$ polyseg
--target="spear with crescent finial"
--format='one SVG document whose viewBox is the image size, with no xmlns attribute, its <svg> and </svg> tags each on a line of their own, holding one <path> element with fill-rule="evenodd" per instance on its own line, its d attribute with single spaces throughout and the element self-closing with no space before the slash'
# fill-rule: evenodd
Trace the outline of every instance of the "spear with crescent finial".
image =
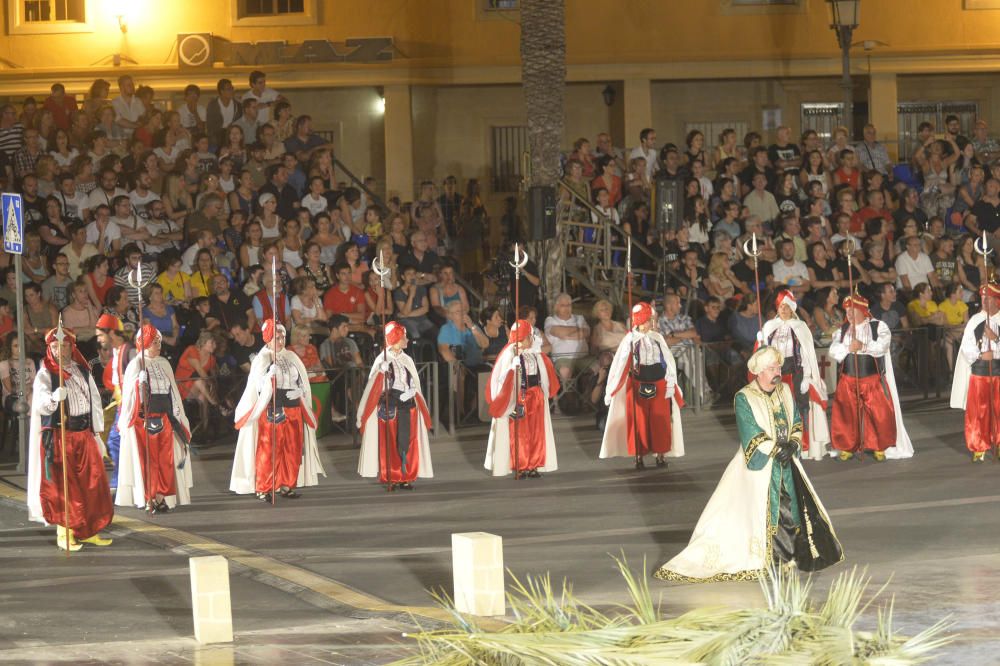
<svg viewBox="0 0 1000 666">
<path fill-rule="evenodd" d="M 515 303 L 514 321 L 516 326 L 519 316 L 519 285 L 521 272 L 527 264 L 529 259 L 527 253 L 520 249 L 519 245 L 515 242 L 513 260 L 508 264 L 515 269 L 514 291 Z M 520 342 L 514 342 L 515 354 L 515 417 L 518 406 L 522 404 L 521 381 L 523 372 Z M 519 459 L 519 418 L 514 418 L 514 480 L 520 480 Z"/>
<path fill-rule="evenodd" d="M 60 426 L 60 444 L 62 464 L 62 473 L 65 549 L 68 558 L 70 552 L 70 539 L 71 531 L 69 523 L 69 502 L 68 495 L 69 491 L 65 436 L 65 400 L 60 400 L 59 404 Z M 57 360 L 58 364 L 58 379 L 59 389 L 64 389 L 63 362 L 63 342 L 66 337 L 60 312 L 55 337 L 58 344 Z"/>
<path fill-rule="evenodd" d="M 391 268 L 385 267 L 384 250 L 380 250 L 378 256 L 372 260 L 372 269 L 379 278 L 380 286 L 382 290 L 382 303 L 380 308 L 381 324 L 383 339 L 383 359 L 388 365 L 389 359 L 389 347 L 385 331 L 386 324 L 385 317 L 385 307 L 388 297 L 388 290 L 391 286 L 390 276 Z M 382 445 L 380 449 L 385 467 L 387 492 L 391 492 L 395 489 L 391 479 L 391 468 L 388 429 L 389 401 L 389 393 L 392 387 L 384 384 L 389 372 L 385 372 L 383 378 L 383 398 L 386 421 L 379 424 L 379 435 L 382 440 Z"/>
<path fill-rule="evenodd" d="M 977 238 L 974 242 L 974 249 L 983 259 L 983 269 L 981 273 L 980 288 L 980 295 L 983 307 L 986 314 L 985 322 L 985 329 L 992 331 L 992 327 L 990 322 L 991 314 L 986 307 L 987 290 L 989 282 L 988 256 L 993 253 L 993 249 L 988 247 L 987 232 L 983 230 L 981 238 Z M 994 460 L 1000 463 L 1000 443 L 992 442 L 993 432 L 993 425 L 995 416 L 993 412 L 993 399 L 988 400 L 989 408 L 989 425 L 987 430 L 989 434 L 991 448 L 994 452 Z M 993 378 L 993 365 L 992 357 L 988 361 L 988 375 Z M 989 338 L 984 334 L 988 351 L 992 349 Z"/>
</svg>

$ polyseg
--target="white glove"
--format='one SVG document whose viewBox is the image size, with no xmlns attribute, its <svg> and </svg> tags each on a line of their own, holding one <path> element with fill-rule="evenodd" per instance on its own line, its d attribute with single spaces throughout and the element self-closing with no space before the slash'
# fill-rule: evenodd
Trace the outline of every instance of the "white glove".
<svg viewBox="0 0 1000 666">
<path fill-rule="evenodd" d="M 138 380 L 140 384 L 148 384 L 148 375 L 146 370 L 140 370 Z"/>
<path fill-rule="evenodd" d="M 809 392 L 810 385 L 810 381 L 804 377 L 800 385 L 800 393 L 805 394 Z"/>
<path fill-rule="evenodd" d="M 297 389 L 291 389 L 286 392 L 286 397 L 289 399 L 294 400 L 298 399 L 302 397 L 303 393 L 301 389 L 295 388 Z"/>
<path fill-rule="evenodd" d="M 56 402 L 60 402 L 65 400 L 68 395 L 68 390 L 64 387 L 57 387 L 52 393 L 52 399 Z"/>
<path fill-rule="evenodd" d="M 410 388 L 400 394 L 400 400 L 404 402 L 410 401 L 414 398 L 416 394 L 416 389 Z"/>
<path fill-rule="evenodd" d="M 762 331 L 758 331 L 756 337 L 757 341 L 762 344 L 766 342 L 765 341 L 764 335 Z"/>
<path fill-rule="evenodd" d="M 385 373 L 389 369 L 389 365 L 387 362 L 383 361 L 379 364 L 378 368 L 381 373 Z"/>
<path fill-rule="evenodd" d="M 266 373 L 265 378 L 270 379 L 275 377 L 277 370 L 276 365 L 272 363 L 269 367 Z"/>
</svg>

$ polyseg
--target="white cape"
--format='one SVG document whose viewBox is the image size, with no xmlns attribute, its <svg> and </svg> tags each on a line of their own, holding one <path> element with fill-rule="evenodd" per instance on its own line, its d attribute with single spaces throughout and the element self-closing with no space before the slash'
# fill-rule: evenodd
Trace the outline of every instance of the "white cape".
<svg viewBox="0 0 1000 666">
<path fill-rule="evenodd" d="M 504 476 L 512 473 L 511 464 L 512 441 L 508 416 L 514 412 L 517 391 L 512 391 L 501 418 L 493 418 L 490 430 L 484 468 L 491 471 L 493 476 Z M 516 358 L 515 345 L 506 346 L 496 360 L 490 378 L 490 393 L 495 399 L 501 391 L 508 374 L 514 371 Z M 552 472 L 558 469 L 556 449 L 550 411 L 546 407 L 543 411 L 545 446 L 545 465 L 539 469 L 543 472 Z M 540 352 L 534 345 L 531 349 L 521 350 L 523 355 L 534 355 L 538 369 L 541 390 L 547 407 L 550 390 L 549 375 Z"/>
<path fill-rule="evenodd" d="M 51 399 L 52 388 L 51 377 L 43 363 L 34 377 L 32 392 L 32 401 L 30 409 L 29 444 L 27 467 L 27 504 L 31 521 L 47 524 L 43 514 L 40 499 L 41 478 L 43 464 L 41 454 L 41 417 L 53 414 L 58 408 L 59 403 Z M 91 405 L 92 431 L 96 433 L 104 432 L 104 414 L 99 392 L 91 372 L 89 377 Z M 94 438 L 99 448 L 102 459 L 108 454 L 100 437 L 95 434 Z"/>
<path fill-rule="evenodd" d="M 685 452 L 680 410 L 677 398 L 682 398 L 682 393 L 677 381 L 677 373 L 675 360 L 663 336 L 658 331 L 650 331 L 644 334 L 634 330 L 626 334 L 619 345 L 609 369 L 605 394 L 605 402 L 609 407 L 599 458 L 629 456 L 628 443 L 626 392 L 624 386 L 618 391 L 614 392 L 629 368 L 630 353 L 633 346 L 640 336 L 646 336 L 659 346 L 667 365 L 665 381 L 668 386 L 673 385 L 675 389 L 673 395 L 664 395 L 663 399 L 671 398 L 671 451 L 664 455 L 668 457 L 682 457 Z"/>
<path fill-rule="evenodd" d="M 379 431 L 377 409 L 373 409 L 363 423 L 365 405 L 368 404 L 375 381 L 382 373 L 379 368 L 385 358 L 386 351 L 382 351 L 374 360 L 365 389 L 360 400 L 356 425 L 362 432 L 362 440 L 357 472 L 363 477 L 376 479 L 379 475 L 380 461 Z M 429 442 L 429 433 L 422 416 L 418 416 L 417 423 L 418 458 L 418 478 L 433 478 L 433 471 Z M 410 372 L 411 386 L 422 399 L 422 389 L 417 369 L 413 361 L 405 352 L 401 352 L 396 359 Z"/>
<path fill-rule="evenodd" d="M 803 366 L 803 377 L 824 403 L 828 402 L 828 396 L 825 379 L 820 373 L 813 336 L 806 323 L 796 318 L 784 322 L 778 316 L 764 323 L 762 333 L 766 345 L 779 325 L 785 323 L 789 325 L 798 342 Z M 806 459 L 821 460 L 828 451 L 831 440 L 830 431 L 826 409 L 810 398 L 808 415 L 809 441 L 809 450 L 805 454 Z M 836 451 L 829 450 L 829 455 L 836 455 Z M 801 388 L 797 386 L 793 389 L 798 392 Z"/>
<path fill-rule="evenodd" d="M 744 452 L 740 446 L 724 473 L 698 521 L 688 545 L 683 551 L 665 564 L 655 573 L 655 577 L 671 581 L 699 582 L 753 580 L 759 578 L 770 564 L 771 543 L 768 528 L 769 491 L 773 458 L 759 471 L 748 469 Z M 748 399 L 757 424 L 769 424 L 763 428 L 773 428 L 773 419 L 764 400 Z M 793 458 L 803 481 L 814 499 L 825 523 L 830 524 L 830 520 L 798 458 Z M 775 445 L 774 433 L 765 431 L 770 438 L 762 442 L 756 450 L 769 457 Z M 788 390 L 781 392 L 786 414 L 793 414 L 794 405 Z"/>
<path fill-rule="evenodd" d="M 129 421 L 137 408 L 139 377 L 142 359 L 138 355 L 128 363 L 122 382 L 122 400 L 119 412 L 120 454 L 117 491 L 115 497 L 115 503 L 120 506 L 135 505 L 138 509 L 146 506 L 144 482 L 137 439 L 134 427 L 129 426 Z M 190 503 L 190 490 L 193 486 L 192 460 L 181 439 L 175 431 L 173 445 L 174 465 L 177 494 L 164 497 L 169 508 Z M 146 366 L 159 365 L 170 381 L 173 417 L 190 433 L 190 426 L 183 407 L 183 403 L 169 361 L 161 356 L 153 358 L 146 356 L 145 361 Z M 177 464 L 186 457 L 184 468 L 178 469 Z"/>
<path fill-rule="evenodd" d="M 255 357 L 252 362 L 246 386 L 234 414 L 235 423 L 243 423 L 239 430 L 229 489 L 236 494 L 250 494 L 256 492 L 256 456 L 258 421 L 272 398 L 272 384 L 265 376 L 271 363 L 272 353 L 271 347 L 264 347 Z M 303 452 L 297 482 L 297 488 L 318 485 L 318 475 L 327 476 L 319 458 L 315 427 L 308 423 L 311 419 L 315 424 L 315 416 L 310 419 L 309 415 L 314 413 L 312 409 L 312 395 L 308 375 L 303 363 L 295 353 L 286 348 L 278 352 L 279 357 L 286 359 L 295 367 L 299 378 L 299 387 L 303 393 L 300 403 L 303 410 L 309 410 L 303 419 Z"/>
<path fill-rule="evenodd" d="M 972 362 L 978 359 L 980 350 L 975 337 L 975 328 L 986 320 L 986 313 L 982 311 L 970 317 L 964 330 L 959 352 L 956 356 L 954 374 L 949 407 L 957 409 L 965 409 Z M 991 317 L 991 325 L 1000 329 L 1000 311 Z M 1000 358 L 993 361 L 1000 362 Z"/>
<path fill-rule="evenodd" d="M 884 361 L 885 367 L 885 379 L 889 390 L 894 411 L 896 426 L 896 441 L 894 446 L 885 450 L 886 459 L 903 459 L 912 457 L 915 453 L 902 418 L 902 412 L 898 395 L 890 351 L 891 345 L 891 331 L 884 322 L 878 321 L 878 341 L 871 343 L 869 349 L 865 352 Z M 842 329 L 838 329 L 833 336 L 830 349 L 831 356 L 839 364 L 843 362 L 849 352 L 847 343 L 841 343 Z M 870 326 L 870 320 L 866 320 L 861 326 Z M 836 455 L 835 451 L 830 455 Z"/>
</svg>

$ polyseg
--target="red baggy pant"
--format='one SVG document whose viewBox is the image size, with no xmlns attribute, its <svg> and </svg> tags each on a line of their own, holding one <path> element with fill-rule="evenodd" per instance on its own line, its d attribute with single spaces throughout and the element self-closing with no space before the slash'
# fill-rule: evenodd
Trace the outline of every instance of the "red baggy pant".
<svg viewBox="0 0 1000 666">
<path fill-rule="evenodd" d="M 842 374 L 839 380 L 833 403 L 831 430 L 832 445 L 836 450 L 856 452 L 861 449 L 871 451 L 883 451 L 894 446 L 896 441 L 896 425 L 894 408 L 880 375 L 872 375 L 858 379 L 850 375 Z M 860 411 L 857 403 L 860 394 Z"/>
<path fill-rule="evenodd" d="M 969 381 L 965 415 L 965 431 L 967 447 L 971 452 L 988 452 L 993 446 L 1000 445 L 1000 377 L 992 377 L 971 375 Z"/>
<path fill-rule="evenodd" d="M 134 429 L 137 442 L 137 449 L 144 482 L 145 498 L 148 501 L 159 495 L 168 496 L 177 494 L 174 452 L 174 436 L 172 424 L 166 415 L 156 415 L 163 419 L 163 429 L 155 434 L 149 434 L 139 422 Z M 148 452 L 149 469 L 147 467 L 147 448 Z"/>
<path fill-rule="evenodd" d="M 69 504 L 69 517 L 67 522 L 64 511 L 63 462 L 59 431 L 55 430 L 54 434 L 54 462 L 41 475 L 40 501 L 44 518 L 47 523 L 69 527 L 77 538 L 85 539 L 95 535 L 111 523 L 113 516 L 113 505 L 108 481 L 98 447 L 91 431 L 65 431 L 66 467 Z M 46 469 L 45 450 L 40 448 L 40 464 Z"/>
<path fill-rule="evenodd" d="M 286 419 L 281 423 L 273 424 L 268 421 L 266 408 L 259 418 L 255 462 L 256 490 L 260 493 L 267 493 L 282 487 L 292 488 L 296 487 L 303 454 L 303 420 L 300 406 L 283 407 Z M 275 456 L 274 466 L 276 481 L 272 478 L 272 448 Z M 276 444 L 272 447 L 272 425 Z"/>
<path fill-rule="evenodd" d="M 628 448 L 630 455 L 665 454 L 671 450 L 672 442 L 672 423 L 671 418 L 672 402 L 663 396 L 667 385 L 663 379 L 653 382 L 656 386 L 656 395 L 649 398 L 639 398 L 638 391 L 640 382 L 629 375 L 626 386 L 626 401 L 625 405 L 627 418 Z"/>
<path fill-rule="evenodd" d="M 524 417 L 519 419 L 508 419 L 510 443 L 511 469 L 517 472 L 536 469 L 546 466 L 546 441 L 545 412 L 548 408 L 548 403 L 540 386 L 532 386 L 526 390 L 523 403 Z"/>
<path fill-rule="evenodd" d="M 397 410 L 397 418 L 385 421 L 378 420 L 381 433 L 379 457 L 379 482 L 408 483 L 415 481 L 419 470 L 419 457 L 418 428 L 420 415 L 417 407 L 409 410 Z M 402 459 L 397 442 L 397 435 L 399 428 L 399 418 L 409 418 L 409 444 L 406 454 L 406 465 L 402 465 Z M 386 442 L 388 442 L 388 455 L 390 476 L 387 480 L 386 473 Z"/>
</svg>

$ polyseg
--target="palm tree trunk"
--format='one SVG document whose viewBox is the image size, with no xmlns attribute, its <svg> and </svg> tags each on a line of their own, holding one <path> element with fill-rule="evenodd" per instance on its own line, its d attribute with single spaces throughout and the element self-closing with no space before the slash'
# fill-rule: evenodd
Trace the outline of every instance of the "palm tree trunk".
<svg viewBox="0 0 1000 666">
<path fill-rule="evenodd" d="M 530 185 L 557 188 L 561 173 L 560 152 L 564 123 L 564 100 L 566 69 L 565 14 L 564 0 L 520 0 L 522 77 L 528 128 L 531 170 Z M 557 229 L 557 238 L 540 242 L 530 251 L 534 256 L 542 259 L 541 292 L 548 303 L 560 292 L 564 267 L 564 252 Z"/>
</svg>

